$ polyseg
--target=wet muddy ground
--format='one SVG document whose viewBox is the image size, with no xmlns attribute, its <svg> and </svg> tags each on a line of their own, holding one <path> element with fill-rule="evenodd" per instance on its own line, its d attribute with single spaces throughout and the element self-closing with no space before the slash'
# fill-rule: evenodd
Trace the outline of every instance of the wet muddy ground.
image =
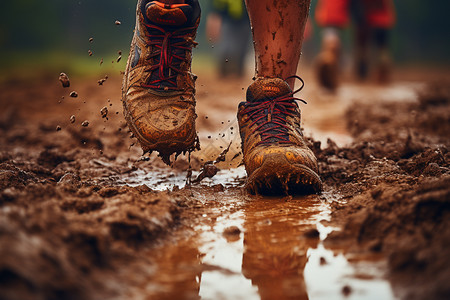
<svg viewBox="0 0 450 300">
<path fill-rule="evenodd" d="M 387 86 L 362 85 L 346 82 L 334 96 L 318 90 L 311 78 L 306 78 L 307 85 L 300 96 L 309 102 L 302 107 L 305 132 L 318 159 L 324 190 L 323 194 L 304 197 L 271 197 L 251 196 L 244 193 L 245 171 L 239 164 L 242 159 L 236 117 L 236 106 L 243 98 L 249 80 L 234 80 L 217 83 L 211 74 L 200 74 L 197 84 L 198 118 L 197 122 L 202 150 L 192 155 L 193 179 L 197 176 L 203 163 L 214 159 L 232 142 L 225 161 L 217 163 L 218 174 L 186 187 L 187 157 L 180 157 L 172 167 L 166 167 L 156 155 L 144 158 L 125 126 L 120 100 L 120 75 L 111 75 L 100 85 L 97 78 L 71 78 L 71 87 L 63 88 L 57 75 L 29 81 L 11 79 L 1 84 L 0 141 L 0 299 L 402 299 L 447 299 L 450 295 L 450 165 L 450 93 L 448 76 L 438 82 L 425 82 L 404 77 Z"/>
</svg>

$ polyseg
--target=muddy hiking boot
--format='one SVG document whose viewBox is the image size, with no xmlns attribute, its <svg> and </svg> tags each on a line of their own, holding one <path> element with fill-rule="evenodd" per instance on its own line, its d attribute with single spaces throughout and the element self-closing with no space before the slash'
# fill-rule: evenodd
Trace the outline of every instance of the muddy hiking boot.
<svg viewBox="0 0 450 300">
<path fill-rule="evenodd" d="M 196 45 L 195 38 L 200 19 L 200 7 L 197 0 L 187 0 L 185 4 L 167 5 L 156 1 L 138 0 L 136 25 L 124 77 L 122 88 L 122 100 L 124 108 L 124 114 L 130 129 L 140 143 L 144 153 L 148 152 L 157 151 L 165 163 L 170 164 L 170 155 L 174 153 L 179 154 L 189 152 L 199 148 L 198 139 L 195 127 L 195 120 L 197 116 L 195 112 L 195 77 L 191 72 L 192 48 Z"/>
<path fill-rule="evenodd" d="M 240 102 L 238 110 L 238 119 L 240 130 L 244 163 L 247 174 L 246 188 L 250 193 L 271 194 L 287 193 L 292 194 L 301 194 L 316 193 L 321 190 L 322 183 L 318 175 L 318 167 L 316 158 L 311 150 L 307 146 L 304 140 L 300 125 L 301 121 L 300 111 L 296 100 L 304 101 L 292 96 L 303 88 L 303 81 L 296 76 L 302 83 L 302 87 L 293 92 L 289 85 L 283 79 L 273 78 L 257 78 L 255 82 L 251 84 L 247 91 L 246 102 Z"/>
</svg>

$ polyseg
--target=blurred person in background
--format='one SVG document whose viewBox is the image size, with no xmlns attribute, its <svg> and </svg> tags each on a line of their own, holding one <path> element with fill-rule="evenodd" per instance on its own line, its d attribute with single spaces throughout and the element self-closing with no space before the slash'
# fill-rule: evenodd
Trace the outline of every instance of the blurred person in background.
<svg viewBox="0 0 450 300">
<path fill-rule="evenodd" d="M 341 41 L 340 36 L 341 30 L 347 27 L 351 21 L 354 26 L 354 73 L 359 80 L 365 80 L 369 75 L 370 46 L 373 42 L 376 52 L 375 74 L 376 80 L 380 83 L 385 83 L 389 81 L 391 65 L 391 60 L 389 50 L 389 33 L 395 23 L 395 13 L 392 0 L 319 0 L 315 12 L 315 18 L 318 25 L 322 27 L 322 42 L 321 51 L 317 58 L 316 65 L 316 73 L 319 83 L 324 87 L 332 91 L 337 88 L 339 80 L 339 62 L 341 54 Z"/>
<path fill-rule="evenodd" d="M 251 31 L 250 24 L 244 1 L 242 0 L 212 0 L 212 12 L 207 16 L 206 31 L 208 39 L 214 44 L 217 44 L 216 51 L 219 74 L 223 77 L 235 75 L 235 76 L 242 77 L 244 73 L 244 64 L 246 55 L 248 51 L 251 38 Z"/>
</svg>

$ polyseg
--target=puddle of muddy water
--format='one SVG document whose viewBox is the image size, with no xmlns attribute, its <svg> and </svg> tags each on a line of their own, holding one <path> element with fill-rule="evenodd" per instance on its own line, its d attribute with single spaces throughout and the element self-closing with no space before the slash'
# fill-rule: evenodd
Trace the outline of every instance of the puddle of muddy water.
<svg viewBox="0 0 450 300">
<path fill-rule="evenodd" d="M 394 299 L 389 283 L 382 279 L 379 263 L 362 262 L 358 265 L 351 265 L 342 254 L 336 256 L 332 250 L 324 248 L 322 241 L 332 229 L 323 226 L 320 222 L 329 218 L 328 204 L 316 196 L 288 199 L 253 199 L 243 204 L 242 209 L 231 214 L 218 217 L 213 228 L 198 228 L 201 240 L 199 250 L 204 256 L 201 263 L 218 266 L 222 269 L 203 272 L 200 287 L 200 295 L 202 299 L 340 299 Z M 221 235 L 228 226 L 236 226 L 243 231 L 237 241 L 229 241 Z M 314 229 L 318 230 L 320 238 L 314 239 Z M 222 268 L 232 272 L 223 274 Z"/>
<path fill-rule="evenodd" d="M 243 168 L 229 170 L 223 170 L 210 180 L 192 188 L 192 194 L 206 205 L 201 208 L 201 217 L 193 221 L 192 233 L 189 237 L 172 244 L 167 244 L 156 250 L 158 265 L 157 277 L 150 279 L 152 294 L 159 299 L 183 298 L 222 299 L 395 299 L 389 283 L 383 279 L 384 264 L 382 260 L 351 262 L 344 256 L 324 247 L 322 242 L 330 232 L 338 229 L 324 226 L 321 222 L 330 219 L 329 203 L 337 197 L 331 193 L 303 197 L 285 198 L 252 197 L 245 195 L 237 183 L 233 186 L 233 182 L 239 182 L 246 175 Z M 201 186 L 232 182 L 224 192 L 216 193 Z M 151 178 L 158 178 L 155 173 L 135 178 L 134 184 L 146 183 L 153 189 Z M 184 175 L 171 176 L 171 184 L 177 183 L 183 187 Z M 163 187 L 156 182 L 156 186 Z"/>
</svg>

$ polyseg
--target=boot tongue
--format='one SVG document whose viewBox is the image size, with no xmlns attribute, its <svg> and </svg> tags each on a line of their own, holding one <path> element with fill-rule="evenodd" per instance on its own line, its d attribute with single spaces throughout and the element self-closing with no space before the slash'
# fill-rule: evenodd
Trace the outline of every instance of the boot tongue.
<svg viewBox="0 0 450 300">
<path fill-rule="evenodd" d="M 250 103 L 254 103 L 258 107 L 258 102 L 262 102 L 284 96 L 292 92 L 292 90 L 288 84 L 283 80 L 279 78 L 257 78 L 249 87 L 247 90 L 246 100 Z M 280 122 L 286 123 L 286 115 L 275 109 L 273 112 L 276 116 L 276 122 L 273 122 L 274 114 L 273 116 L 269 105 L 265 103 L 264 108 L 256 117 L 257 123 L 260 127 L 261 133 L 261 140 L 265 140 L 263 142 L 271 144 L 280 142 L 281 140 L 285 141 L 289 141 L 289 135 L 285 128 L 279 125 Z"/>
<path fill-rule="evenodd" d="M 146 16 L 151 23 L 164 27 L 174 27 L 186 25 L 190 25 L 192 22 L 193 13 L 193 9 L 190 5 L 186 4 L 182 4 L 170 5 L 166 4 L 156 1 L 152 1 L 147 4 L 145 8 Z"/>
<path fill-rule="evenodd" d="M 279 78 L 258 78 L 247 88 L 247 97 L 246 95 L 247 102 L 258 102 L 277 98 L 278 97 L 283 96 L 292 92 L 292 90 L 288 84 L 283 80 Z"/>
</svg>

